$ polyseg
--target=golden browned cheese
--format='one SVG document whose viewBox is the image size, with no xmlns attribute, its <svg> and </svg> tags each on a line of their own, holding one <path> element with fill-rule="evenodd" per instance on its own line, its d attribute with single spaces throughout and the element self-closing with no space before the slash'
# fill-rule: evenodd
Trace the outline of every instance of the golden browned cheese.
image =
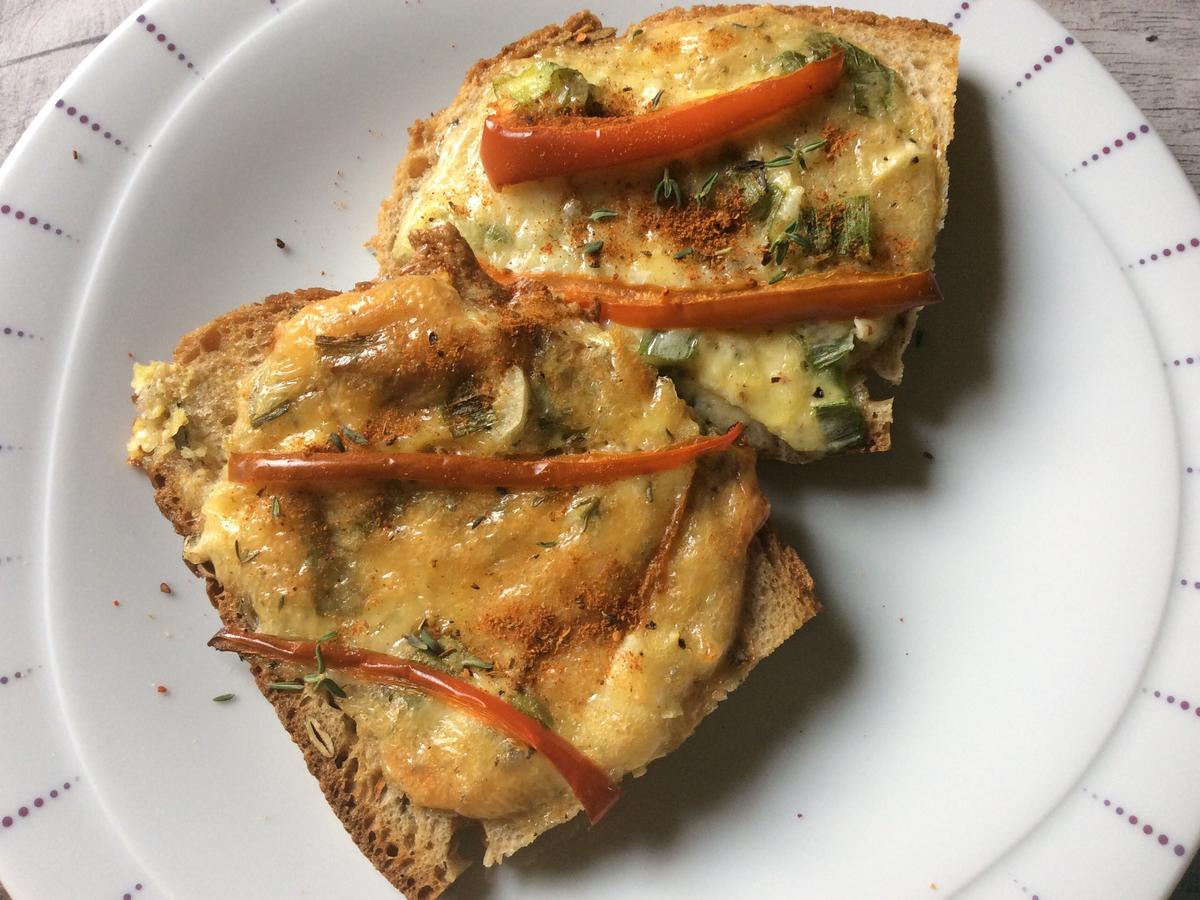
<svg viewBox="0 0 1200 900">
<path fill-rule="evenodd" d="M 793 110 L 715 146 L 668 161 L 665 170 L 681 196 L 682 206 L 654 194 L 665 176 L 662 162 L 513 185 L 496 192 L 489 184 L 478 154 L 483 121 L 505 98 L 488 86 L 439 135 L 435 158 L 398 224 L 391 257 L 401 262 L 412 254 L 408 232 L 442 222 L 453 222 L 486 264 L 519 272 L 552 272 L 676 287 L 755 285 L 832 266 L 889 273 L 929 269 L 946 194 L 936 130 L 929 111 L 893 71 L 885 102 L 864 103 L 849 72 L 832 96 Z M 634 114 L 681 105 L 776 75 L 828 39 L 812 23 L 768 6 L 702 18 L 674 17 L 606 41 L 555 43 L 528 59 L 506 61 L 501 77 L 521 74 L 535 64 L 552 63 L 577 70 L 593 85 L 592 100 L 604 114 Z M 891 318 L 844 321 L 833 326 L 839 339 L 854 336 L 855 350 L 825 369 L 810 364 L 812 344 L 828 339 L 831 325 L 760 332 L 705 331 L 690 359 L 667 367 L 685 384 L 704 390 L 756 420 L 794 450 L 809 453 L 835 449 L 812 408 L 814 394 L 826 403 L 854 396 L 844 376 L 888 338 L 896 324 Z M 869 202 L 870 249 L 868 254 L 807 254 L 794 242 L 779 257 L 771 252 L 803 210 L 828 210 L 853 197 Z M 637 345 L 644 332 L 628 336 Z"/>
<path fill-rule="evenodd" d="M 747 545 L 767 515 L 748 452 L 738 451 L 662 473 L 573 490 L 450 490 L 386 482 L 302 491 L 230 483 L 223 477 L 204 491 L 200 533 L 184 550 L 190 563 L 211 565 L 220 584 L 251 607 L 259 631 L 312 639 L 332 630 L 350 644 L 440 666 L 553 723 L 553 728 L 615 776 L 639 769 L 679 741 L 691 706 L 726 661 L 742 610 Z M 409 276 L 309 305 L 277 327 L 272 351 L 243 383 L 224 451 L 323 449 L 354 454 L 386 449 L 497 455 L 659 449 L 695 436 L 699 429 L 668 380 L 658 378 L 628 347 L 588 320 L 560 318 L 553 306 L 470 305 L 440 276 Z M 567 787 L 545 762 L 468 715 L 413 692 L 343 681 L 349 697 L 341 702 L 391 781 L 415 803 L 488 820 L 519 820 L 560 799 Z M 146 414 L 135 424 L 132 453 L 168 445 L 185 380 L 172 364 L 138 370 L 137 388 Z M 437 655 L 413 645 L 422 630 L 437 643 Z"/>
</svg>

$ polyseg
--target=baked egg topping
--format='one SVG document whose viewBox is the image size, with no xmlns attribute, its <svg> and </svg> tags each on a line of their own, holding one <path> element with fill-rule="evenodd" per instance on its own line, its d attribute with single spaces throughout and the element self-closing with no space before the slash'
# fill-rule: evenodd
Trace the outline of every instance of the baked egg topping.
<svg viewBox="0 0 1200 900">
<path fill-rule="evenodd" d="M 474 98 L 442 132 L 431 165 L 397 229 L 393 260 L 409 258 L 408 231 L 444 222 L 454 223 L 488 266 L 528 273 L 559 273 L 678 288 L 763 284 L 817 270 L 903 272 L 929 269 L 944 190 L 934 125 L 927 110 L 908 93 L 899 75 L 862 48 L 821 31 L 803 20 L 769 8 L 734 11 L 698 26 L 686 20 L 654 23 L 608 40 L 554 45 L 527 59 L 507 60 L 493 77 L 465 88 Z M 684 104 L 791 70 L 837 49 L 846 53 L 846 73 L 834 94 L 679 159 L 530 182 L 493 190 L 479 158 L 484 117 L 529 94 L 547 72 L 574 72 L 556 91 L 576 114 L 581 107 L 579 79 L 585 80 L 586 115 L 633 115 Z M 863 361 L 894 331 L 895 318 L 800 324 L 784 333 L 708 331 L 692 344 L 686 360 L 656 359 L 657 365 L 748 415 L 797 452 L 822 453 L 861 443 L 865 429 L 847 430 L 847 412 L 828 413 L 830 405 L 857 406 Z M 825 341 L 833 328 L 850 341 L 847 352 L 821 366 L 814 365 L 812 347 Z"/>
<path fill-rule="evenodd" d="M 727 664 L 741 614 L 749 542 L 767 515 L 748 452 L 735 451 L 662 473 L 573 490 L 449 490 L 392 482 L 300 491 L 231 483 L 223 474 L 205 490 L 198 534 L 184 549 L 188 562 L 205 567 L 242 606 L 254 630 L 310 640 L 333 630 L 347 644 L 433 664 L 473 682 L 542 720 L 614 776 L 640 768 L 675 745 L 693 726 L 705 689 Z M 277 327 L 272 350 L 240 385 L 236 415 L 221 452 L 315 449 L 331 453 L 364 453 L 387 449 L 498 455 L 659 449 L 696 435 L 698 429 L 668 380 L 657 377 L 632 348 L 587 320 L 562 318 L 552 301 L 515 306 L 470 304 L 441 276 L 409 276 L 311 304 Z M 414 803 L 486 820 L 521 820 L 554 804 L 573 803 L 563 782 L 542 759 L 461 711 L 405 689 L 338 681 L 349 696 L 339 702 L 390 781 Z M 170 419 L 187 416 L 188 397 L 179 395 L 181 366 L 155 364 L 136 373 L 140 412 L 130 452 L 174 453 Z"/>
</svg>

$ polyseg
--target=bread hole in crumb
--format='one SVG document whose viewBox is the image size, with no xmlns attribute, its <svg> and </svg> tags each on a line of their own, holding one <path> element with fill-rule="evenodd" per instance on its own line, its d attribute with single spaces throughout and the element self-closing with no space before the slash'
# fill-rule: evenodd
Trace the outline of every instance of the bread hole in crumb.
<svg viewBox="0 0 1200 900">
<path fill-rule="evenodd" d="M 428 898 L 432 897 L 434 893 L 434 888 L 428 884 L 420 888 L 415 896 L 420 900 L 428 900 Z"/>
<path fill-rule="evenodd" d="M 367 837 L 368 843 L 372 844 L 376 841 L 377 835 L 374 830 L 368 830 Z"/>
<path fill-rule="evenodd" d="M 397 845 L 393 843 L 389 843 L 385 849 L 385 853 L 389 858 L 393 858 L 397 856 L 399 852 L 399 849 Z"/>
<path fill-rule="evenodd" d="M 413 849 L 415 845 L 415 841 L 413 835 L 410 833 L 406 833 L 403 838 L 403 841 L 407 849 Z"/>
<path fill-rule="evenodd" d="M 433 841 L 427 841 L 424 848 L 428 851 L 432 851 L 434 847 Z"/>
<path fill-rule="evenodd" d="M 199 342 L 202 348 L 207 352 L 214 352 L 220 349 L 222 341 L 222 337 L 221 330 L 217 327 L 208 328 L 200 337 Z"/>
<path fill-rule="evenodd" d="M 913 69 L 919 71 L 924 70 L 927 65 L 927 60 L 923 57 L 918 56 L 911 59 L 910 64 Z"/>
<path fill-rule="evenodd" d="M 152 483 L 156 489 L 161 489 L 165 484 L 165 479 L 161 474 L 156 474 L 152 476 Z"/>
<path fill-rule="evenodd" d="M 446 868 L 442 865 L 437 865 L 434 869 L 434 874 L 436 878 L 440 881 L 445 879 L 446 873 Z"/>
<path fill-rule="evenodd" d="M 470 860 L 481 860 L 484 856 L 486 845 L 486 834 L 482 826 L 478 821 L 470 820 L 469 823 L 455 829 L 452 836 L 449 856 Z"/>
<path fill-rule="evenodd" d="M 220 417 L 220 424 L 224 427 L 228 428 L 233 426 L 236 421 L 236 412 L 230 411 Z"/>
</svg>

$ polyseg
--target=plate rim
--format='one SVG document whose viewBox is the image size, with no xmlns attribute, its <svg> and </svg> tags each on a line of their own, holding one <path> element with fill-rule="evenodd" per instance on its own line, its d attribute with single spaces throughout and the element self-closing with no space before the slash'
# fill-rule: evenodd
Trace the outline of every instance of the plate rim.
<svg viewBox="0 0 1200 900">
<path fill-rule="evenodd" d="M 36 156 L 39 148 L 44 149 L 61 144 L 47 125 L 56 114 L 55 100 L 82 82 L 95 72 L 110 66 L 120 67 L 119 50 L 123 43 L 131 41 L 138 24 L 138 17 L 170 18 L 173 11 L 187 6 L 182 0 L 152 0 L 133 13 L 86 57 L 40 110 L 0 167 L 0 196 L 5 193 L 11 182 L 20 180 L 22 172 L 31 164 L 29 157 Z M 1190 186 L 1178 162 L 1165 147 L 1156 147 L 1152 168 L 1157 172 L 1169 172 L 1179 182 L 1186 186 L 1192 205 L 1193 218 L 1200 220 L 1200 200 Z M 1122 98 L 1131 106 L 1136 107 L 1131 98 L 1099 62 L 1086 53 L 1079 57 L 1084 60 L 1089 74 L 1094 76 L 1102 72 L 1106 90 Z M 73 305 L 65 308 L 70 314 L 67 321 L 69 338 L 63 344 L 72 348 L 79 338 L 75 328 L 78 324 L 78 295 Z M 120 211 L 124 194 L 138 174 L 137 167 L 127 174 L 127 181 L 107 210 L 114 215 Z M 1144 305 L 1153 300 L 1149 287 L 1127 274 L 1131 289 Z M 49 524 L 45 518 L 46 508 L 43 503 L 33 506 L 40 511 L 42 518 L 35 525 L 43 537 L 42 549 L 46 550 L 44 541 L 49 539 Z M 91 281 L 91 274 L 100 261 L 98 253 L 89 266 L 82 267 L 88 271 L 76 279 L 76 288 L 84 287 Z M 58 407 L 62 397 L 60 390 L 49 398 L 53 411 L 53 441 L 57 440 Z M 1054 20 L 1032 0 L 1020 0 L 1013 11 L 1034 10 L 1043 17 Z M 31 455 L 25 457 L 33 471 L 44 481 L 49 463 L 34 461 Z M 6 857 L 7 849 L 0 843 L 0 861 L 4 861 L 4 872 L 21 868 L 20 864 Z M 35 643 L 46 643 L 47 659 L 53 659 L 53 648 L 48 645 L 48 634 L 44 631 L 31 635 Z M 1181 405 L 1178 397 L 1172 394 L 1177 436 L 1181 428 Z M 1163 895 L 1170 892 L 1186 864 L 1186 860 L 1178 866 L 1170 883 L 1165 886 Z M 257 13 L 256 18 L 240 21 L 243 27 L 248 25 L 256 29 L 267 25 Z M 13 721 L 11 709 L 0 703 L 0 722 Z M 235 33 L 227 36 L 226 44 L 239 45 L 248 35 Z M 1096 750 L 1093 762 L 1108 750 L 1112 736 Z M 1189 836 L 1193 853 L 1200 836 L 1200 825 Z M 1111 236 L 1101 222 L 1093 220 L 1098 232 L 1107 237 Z M 1193 505 L 1184 502 L 1185 497 L 1180 504 L 1179 512 L 1180 522 L 1185 518 L 1185 506 Z M 42 611 L 37 618 L 42 621 L 45 615 L 43 594 L 37 602 Z M 55 384 L 61 384 L 66 372 L 60 369 L 53 380 Z M 1137 700 L 1136 695 L 1121 714 L 1122 721 L 1128 716 L 1129 709 Z M 191 85 L 187 90 L 178 92 L 185 102 L 187 97 L 197 86 Z M 1026 837 L 1031 839 L 1042 827 L 1039 822 Z M 55 723 L 45 723 L 49 733 L 56 733 Z M 1150 661 L 1159 647 L 1157 637 Z M 1178 598 L 1168 598 L 1167 605 L 1176 602 Z M 1075 189 L 1068 185 L 1068 190 L 1075 198 Z M 4 252 L 0 249 L 0 263 L 4 262 Z M 5 776 L 0 774 L 0 785 L 5 784 Z M 40 495 L 45 501 L 47 492 L 40 490 Z M 53 718 L 53 713 L 46 712 L 48 718 Z M 61 358 L 70 359 L 70 352 Z M 1062 32 L 1066 35 L 1066 29 L 1059 25 Z M 1076 39 L 1068 38 L 1071 43 L 1076 43 Z M 1164 606 L 1164 620 L 1168 612 Z M 271 13 L 281 12 L 277 7 Z M 0 304 L 0 313 L 6 312 Z M 113 823 L 119 830 L 121 824 Z M 275 0 L 270 0 L 271 5 L 275 6 Z M 97 245 L 103 246 L 103 239 Z M 1047 816 L 1055 815 L 1053 810 Z M 23 724 L 29 726 L 27 719 Z"/>
</svg>

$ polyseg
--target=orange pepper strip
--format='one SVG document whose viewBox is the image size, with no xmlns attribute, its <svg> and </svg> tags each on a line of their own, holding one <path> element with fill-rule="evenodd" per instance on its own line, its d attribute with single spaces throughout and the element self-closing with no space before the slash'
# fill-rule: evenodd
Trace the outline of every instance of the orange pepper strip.
<svg viewBox="0 0 1200 900">
<path fill-rule="evenodd" d="M 621 791 L 603 770 L 570 743 L 534 718 L 519 711 L 498 697 L 479 688 L 467 681 L 421 663 L 381 653 L 344 646 L 333 640 L 321 645 L 321 655 L 326 666 L 346 673 L 356 680 L 412 688 L 471 714 L 507 736 L 536 750 L 560 773 L 581 804 L 590 821 L 594 824 L 614 805 Z M 208 642 L 216 649 L 299 664 L 316 663 L 316 643 L 224 628 Z"/>
<path fill-rule="evenodd" d="M 603 281 L 583 275 L 515 273 L 488 268 L 493 278 L 506 284 L 521 281 L 540 283 L 562 298 L 584 306 L 596 305 L 600 318 L 627 326 L 660 329 L 687 328 L 740 329 L 762 328 L 815 320 L 844 320 L 856 317 L 881 317 L 937 302 L 941 299 L 932 271 L 896 274 L 864 273 L 835 273 L 790 278 L 773 285 L 726 289 L 671 288 Z"/>
<path fill-rule="evenodd" d="M 741 130 L 832 90 L 839 82 L 843 69 L 843 55 L 839 53 L 808 64 L 793 73 L 757 81 L 741 88 L 686 103 L 633 116 L 573 118 L 569 116 L 529 125 L 514 115 L 492 115 L 486 118 L 480 147 L 481 162 L 494 189 L 541 178 L 566 175 L 669 156 L 716 143 Z"/>
<path fill-rule="evenodd" d="M 607 483 L 638 475 L 649 474 L 678 467 L 706 454 L 728 449 L 742 433 L 743 426 L 739 422 L 722 435 L 699 439 L 660 450 L 620 453 L 584 453 L 529 459 L 515 459 L 436 453 L 325 452 L 317 453 L 231 453 L 228 465 L 229 481 L 245 483 L 291 483 L 378 479 L 403 480 L 441 486 L 469 488 L 545 488 Z"/>
</svg>

